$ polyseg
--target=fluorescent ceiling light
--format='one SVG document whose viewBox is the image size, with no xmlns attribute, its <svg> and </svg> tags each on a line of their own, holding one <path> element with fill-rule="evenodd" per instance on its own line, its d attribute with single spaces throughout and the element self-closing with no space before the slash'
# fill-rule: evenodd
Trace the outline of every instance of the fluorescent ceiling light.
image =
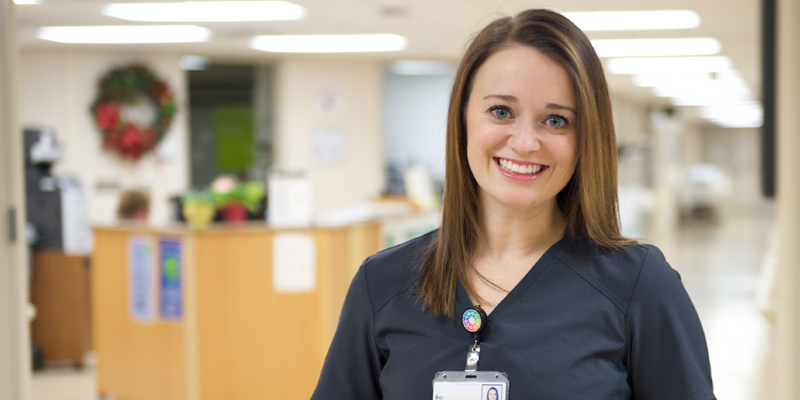
<svg viewBox="0 0 800 400">
<path fill-rule="evenodd" d="M 209 60 L 205 57 L 193 55 L 186 55 L 182 56 L 179 62 L 179 65 L 182 70 L 204 70 Z"/>
<path fill-rule="evenodd" d="M 398 75 L 454 75 L 456 71 L 456 66 L 448 62 L 431 61 L 401 60 L 391 64 L 390 69 L 391 72 Z"/>
<path fill-rule="evenodd" d="M 19 5 L 35 5 L 40 4 L 40 0 L 13 0 L 14 4 Z"/>
<path fill-rule="evenodd" d="M 168 43 L 201 42 L 208 41 L 212 32 L 208 29 L 192 25 L 152 25 L 150 26 L 80 26 L 58 27 L 41 27 L 37 32 L 37 38 L 63 43 L 113 43 L 117 44 L 130 43 Z"/>
<path fill-rule="evenodd" d="M 637 74 L 633 76 L 633 82 L 635 86 L 642 87 L 674 87 L 691 86 L 708 82 L 712 80 L 712 77 L 710 73 L 696 73 L 674 74 L 665 73 L 665 74 L 646 74 Z"/>
<path fill-rule="evenodd" d="M 271 52 L 294 53 L 333 53 L 366 52 L 396 51 L 403 50 L 406 46 L 407 42 L 404 37 L 393 34 L 365 34 L 363 35 L 293 35 L 259 36 L 253 37 L 250 42 L 250 47 L 257 50 Z"/>
<path fill-rule="evenodd" d="M 592 40 L 591 42 L 596 52 L 599 57 L 639 57 L 662 56 L 687 56 L 710 55 L 719 53 L 721 49 L 721 45 L 716 39 L 710 38 L 680 38 L 678 39 L 608 39 Z"/>
<path fill-rule="evenodd" d="M 664 57 L 642 58 L 618 58 L 612 59 L 607 62 L 607 68 L 609 72 L 618 74 L 661 73 L 703 73 L 724 71 L 732 69 L 732 63 L 729 58 L 720 56 L 712 56 L 708 57 Z"/>
<path fill-rule="evenodd" d="M 700 85 L 692 87 L 685 86 L 683 87 L 657 87 L 653 88 L 654 95 L 658 97 L 674 97 L 683 98 L 704 97 L 713 96 L 717 97 L 730 96 L 742 96 L 750 93 L 749 89 L 745 86 L 738 86 L 716 85 Z"/>
<path fill-rule="evenodd" d="M 760 127 L 763 123 L 763 108 L 761 104 L 757 102 L 751 102 L 735 105 L 699 107 L 699 113 L 701 117 L 709 120 L 719 125 L 727 127 Z"/>
<path fill-rule="evenodd" d="M 669 29 L 688 29 L 698 27 L 701 20 L 696 12 L 688 10 L 666 10 L 662 11 L 631 11 L 609 12 L 572 12 L 563 14 L 584 31 L 642 30 Z"/>
<path fill-rule="evenodd" d="M 727 95 L 698 95 L 690 97 L 671 97 L 669 102 L 676 106 L 705 106 L 728 105 L 733 105 L 747 103 L 753 101 L 752 94 L 746 94 L 733 96 Z"/>
<path fill-rule="evenodd" d="M 187 2 L 148 3 L 127 3 L 109 4 L 104 7 L 103 14 L 113 17 L 133 21 L 162 22 L 217 22 L 250 21 L 291 20 L 301 19 L 305 13 L 304 8 L 294 4 L 283 1 L 211 1 L 205 2 L 189 1 Z"/>
</svg>

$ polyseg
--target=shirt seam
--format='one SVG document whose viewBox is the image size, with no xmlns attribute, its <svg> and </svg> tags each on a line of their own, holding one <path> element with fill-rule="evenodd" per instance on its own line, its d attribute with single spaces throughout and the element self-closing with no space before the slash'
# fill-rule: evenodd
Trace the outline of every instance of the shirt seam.
<svg viewBox="0 0 800 400">
<path fill-rule="evenodd" d="M 368 271 L 367 264 L 371 257 L 372 256 L 368 256 L 363 263 L 364 277 L 364 282 L 365 288 L 370 306 L 372 312 L 371 323 L 372 327 L 371 331 L 372 331 L 371 337 L 372 335 L 373 344 L 377 350 L 381 348 L 378 345 L 376 336 L 375 334 L 376 330 L 375 325 L 376 315 L 376 311 L 374 306 L 372 297 L 370 291 L 368 277 L 367 278 Z"/>
<path fill-rule="evenodd" d="M 618 297 L 603 285 L 589 278 L 577 270 L 571 265 L 562 259 L 557 257 L 556 259 L 568 268 L 586 282 L 610 301 L 614 304 L 615 307 L 625 315 L 627 315 L 627 310 L 623 308 L 622 300 L 615 297 Z"/>
</svg>

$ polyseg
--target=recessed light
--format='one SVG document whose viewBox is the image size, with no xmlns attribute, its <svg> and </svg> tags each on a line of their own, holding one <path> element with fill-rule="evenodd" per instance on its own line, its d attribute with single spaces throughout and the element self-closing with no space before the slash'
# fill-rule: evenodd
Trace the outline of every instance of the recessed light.
<svg viewBox="0 0 800 400">
<path fill-rule="evenodd" d="M 675 87 L 692 86 L 705 83 L 713 79 L 711 73 L 690 73 L 678 74 L 664 73 L 660 74 L 645 73 L 641 74 L 637 74 L 632 77 L 634 85 L 640 87 Z"/>
<path fill-rule="evenodd" d="M 208 41 L 212 32 L 208 29 L 192 25 L 151 25 L 149 26 L 87 26 L 43 27 L 38 29 L 37 38 L 56 42 L 65 43 L 123 44 L 130 43 L 170 43 L 201 42 Z"/>
<path fill-rule="evenodd" d="M 592 40 L 591 42 L 596 52 L 599 57 L 642 57 L 665 56 L 688 56 L 711 55 L 719 53 L 721 49 L 719 41 L 713 38 L 679 38 L 675 39 L 608 39 Z"/>
<path fill-rule="evenodd" d="M 13 1 L 15 5 L 35 5 L 40 4 L 40 0 L 15 0 Z"/>
<path fill-rule="evenodd" d="M 294 53 L 335 53 L 396 51 L 403 50 L 406 46 L 407 42 L 404 37 L 393 34 L 364 34 L 362 35 L 270 35 L 253 37 L 250 42 L 250 47 L 254 49 L 269 52 Z"/>
<path fill-rule="evenodd" d="M 189 1 L 185 2 L 139 3 L 116 3 L 106 5 L 103 9 L 103 14 L 113 17 L 133 21 L 162 22 L 222 22 L 245 21 L 295 20 L 303 18 L 305 11 L 303 7 L 284 1 Z"/>
<path fill-rule="evenodd" d="M 703 106 L 726 105 L 733 105 L 745 103 L 753 101 L 752 95 L 748 93 L 746 94 L 738 95 L 734 96 L 728 95 L 704 94 L 696 95 L 689 97 L 674 97 L 670 98 L 670 103 L 676 106 Z"/>
<path fill-rule="evenodd" d="M 711 56 L 707 57 L 671 57 L 625 58 L 616 58 L 612 59 L 607 62 L 607 68 L 609 72 L 617 74 L 663 73 L 704 73 L 725 71 L 732 69 L 732 62 L 728 57 L 718 56 Z"/>
<path fill-rule="evenodd" d="M 671 29 L 688 29 L 697 27 L 700 23 L 700 18 L 696 12 L 689 10 L 665 10 L 661 11 L 647 11 L 587 12 L 572 12 L 563 14 L 584 31 L 644 30 Z"/>
</svg>

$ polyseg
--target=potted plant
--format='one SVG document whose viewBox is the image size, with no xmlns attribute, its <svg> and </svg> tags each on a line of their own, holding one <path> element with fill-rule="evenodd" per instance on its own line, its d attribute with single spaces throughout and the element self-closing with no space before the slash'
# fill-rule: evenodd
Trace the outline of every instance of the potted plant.
<svg viewBox="0 0 800 400">
<path fill-rule="evenodd" d="M 206 229 L 213 219 L 216 211 L 215 201 L 211 193 L 207 190 L 190 190 L 185 194 L 181 198 L 183 204 L 182 209 L 182 213 L 189 226 L 194 229 Z"/>
<path fill-rule="evenodd" d="M 218 208 L 227 222 L 238 224 L 246 220 L 248 211 L 255 213 L 259 210 L 261 198 L 265 195 L 265 189 L 264 185 L 258 182 L 240 182 L 233 176 L 226 175 L 217 178 L 211 185 L 211 192 Z"/>
</svg>

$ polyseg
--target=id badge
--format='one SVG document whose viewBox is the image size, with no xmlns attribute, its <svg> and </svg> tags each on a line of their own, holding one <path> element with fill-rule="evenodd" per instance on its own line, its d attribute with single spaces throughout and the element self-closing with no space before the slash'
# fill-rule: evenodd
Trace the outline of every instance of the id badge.
<svg viewBox="0 0 800 400">
<path fill-rule="evenodd" d="M 508 394 L 509 382 L 506 373 L 495 371 L 444 371 L 437 372 L 433 381 L 433 400 L 508 400 Z"/>
</svg>

